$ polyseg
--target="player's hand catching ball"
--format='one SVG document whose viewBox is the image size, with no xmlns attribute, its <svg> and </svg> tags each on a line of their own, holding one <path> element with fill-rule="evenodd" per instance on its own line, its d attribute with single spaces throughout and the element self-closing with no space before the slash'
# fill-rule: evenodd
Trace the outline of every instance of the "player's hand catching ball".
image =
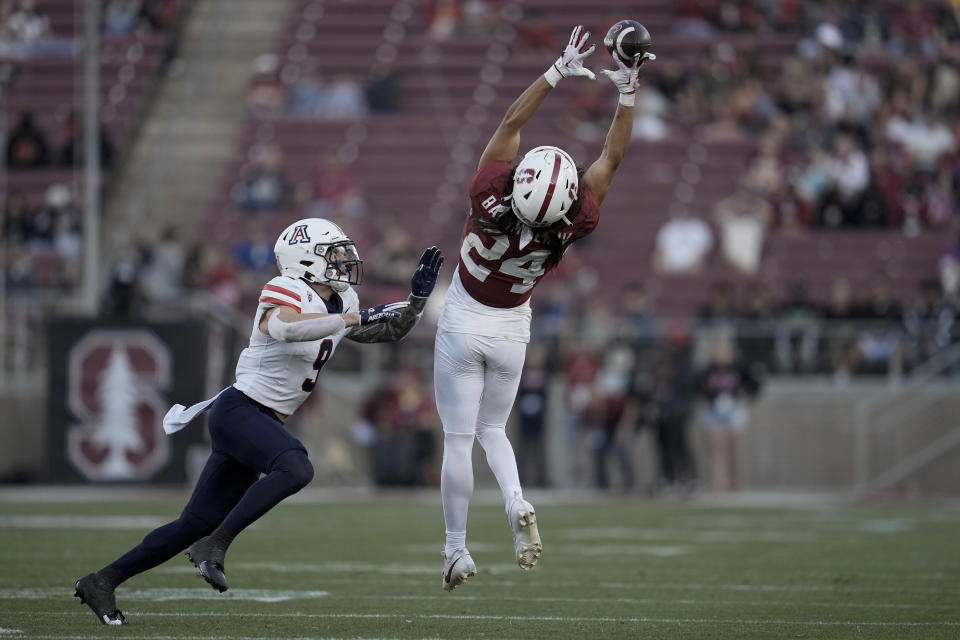
<svg viewBox="0 0 960 640">
<path fill-rule="evenodd" d="M 595 79 L 595 74 L 583 66 L 583 60 L 594 52 L 596 47 L 592 44 L 589 48 L 585 48 L 591 32 L 584 32 L 582 25 L 578 25 L 573 30 L 568 44 L 561 55 L 545 73 L 544 78 L 554 87 L 561 78 L 573 76 L 585 76 L 591 79 Z"/>
<path fill-rule="evenodd" d="M 411 281 L 412 296 L 420 298 L 427 298 L 431 293 L 436 283 L 444 258 L 440 250 L 434 246 L 425 250 L 416 269 Z"/>
<path fill-rule="evenodd" d="M 361 326 L 385 322 L 400 317 L 402 311 L 409 306 L 409 302 L 404 301 L 382 304 L 359 312 L 360 319 L 359 324 Z"/>
<path fill-rule="evenodd" d="M 601 70 L 601 74 L 609 78 L 616 86 L 620 93 L 620 103 L 630 107 L 634 106 L 636 88 L 639 84 L 639 71 L 644 62 L 657 59 L 654 54 L 646 52 L 636 56 L 633 63 L 628 66 L 616 55 L 611 56 L 619 68 L 615 70 Z"/>
</svg>

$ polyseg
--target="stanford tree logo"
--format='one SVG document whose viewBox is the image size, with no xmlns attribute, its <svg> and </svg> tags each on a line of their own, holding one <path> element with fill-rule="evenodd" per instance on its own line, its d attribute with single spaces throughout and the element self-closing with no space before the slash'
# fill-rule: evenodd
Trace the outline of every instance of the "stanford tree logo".
<svg viewBox="0 0 960 640">
<path fill-rule="evenodd" d="M 68 408 L 80 423 L 71 425 L 67 431 L 67 459 L 86 478 L 92 480 L 139 480 L 149 478 L 166 464 L 170 457 L 169 444 L 162 429 L 162 419 L 168 402 L 159 393 L 170 385 L 171 356 L 167 347 L 151 332 L 141 329 L 125 330 L 93 330 L 73 346 L 68 358 Z"/>
</svg>

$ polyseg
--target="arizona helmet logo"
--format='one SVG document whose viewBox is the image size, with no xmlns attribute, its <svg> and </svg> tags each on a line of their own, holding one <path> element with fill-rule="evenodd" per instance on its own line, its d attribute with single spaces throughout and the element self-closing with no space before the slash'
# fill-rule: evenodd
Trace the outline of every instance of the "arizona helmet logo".
<svg viewBox="0 0 960 640">
<path fill-rule="evenodd" d="M 171 356 L 168 348 L 153 333 L 141 329 L 129 330 L 93 330 L 71 348 L 68 360 L 68 408 L 78 422 L 67 429 L 67 459 L 86 478 L 92 480 L 135 480 L 148 479 L 167 464 L 170 458 L 170 447 L 162 427 L 162 419 L 168 403 L 160 394 L 171 382 Z"/>
<path fill-rule="evenodd" d="M 309 243 L 311 240 L 307 232 L 307 225 L 298 225 L 294 230 L 288 242 L 291 246 L 298 243 Z"/>
</svg>

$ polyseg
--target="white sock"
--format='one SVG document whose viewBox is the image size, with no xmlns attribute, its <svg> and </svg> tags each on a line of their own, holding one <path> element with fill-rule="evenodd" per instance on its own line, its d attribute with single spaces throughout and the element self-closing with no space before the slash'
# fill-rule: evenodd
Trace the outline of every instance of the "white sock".
<svg viewBox="0 0 960 640">
<path fill-rule="evenodd" d="M 505 428 L 486 428 L 478 432 L 478 439 L 486 454 L 488 464 L 495 476 L 501 490 L 506 508 L 515 497 L 522 497 L 522 492 L 514 450 L 505 433 Z"/>
<path fill-rule="evenodd" d="M 445 546 L 444 550 L 447 558 L 450 558 L 454 552 L 460 549 L 466 548 L 466 544 L 465 540 L 466 536 L 466 531 L 450 531 L 446 531 Z"/>
<path fill-rule="evenodd" d="M 448 556 L 454 551 L 465 546 L 466 529 L 469 504 L 472 495 L 474 483 L 472 461 L 472 449 L 474 437 L 472 434 L 458 434 L 444 433 L 444 449 L 441 476 L 441 493 L 446 531 L 446 542 L 445 549 Z"/>
</svg>

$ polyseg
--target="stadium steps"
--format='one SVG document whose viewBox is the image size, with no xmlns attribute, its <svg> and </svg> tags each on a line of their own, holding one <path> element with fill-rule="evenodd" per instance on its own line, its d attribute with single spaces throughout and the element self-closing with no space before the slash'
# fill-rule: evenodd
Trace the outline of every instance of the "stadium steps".
<svg viewBox="0 0 960 640">
<path fill-rule="evenodd" d="M 233 144 L 244 120 L 244 97 L 254 58 L 265 51 L 269 51 L 282 26 L 289 4 L 286 0 L 263 2 L 256 0 L 198 0 L 184 27 L 179 58 L 160 83 L 152 108 L 119 179 L 106 210 L 107 223 L 114 222 L 121 232 L 105 235 L 108 253 L 120 251 L 135 237 L 150 239 L 171 224 L 185 231 L 196 226 L 218 182 L 224 164 L 234 151 Z"/>
</svg>

